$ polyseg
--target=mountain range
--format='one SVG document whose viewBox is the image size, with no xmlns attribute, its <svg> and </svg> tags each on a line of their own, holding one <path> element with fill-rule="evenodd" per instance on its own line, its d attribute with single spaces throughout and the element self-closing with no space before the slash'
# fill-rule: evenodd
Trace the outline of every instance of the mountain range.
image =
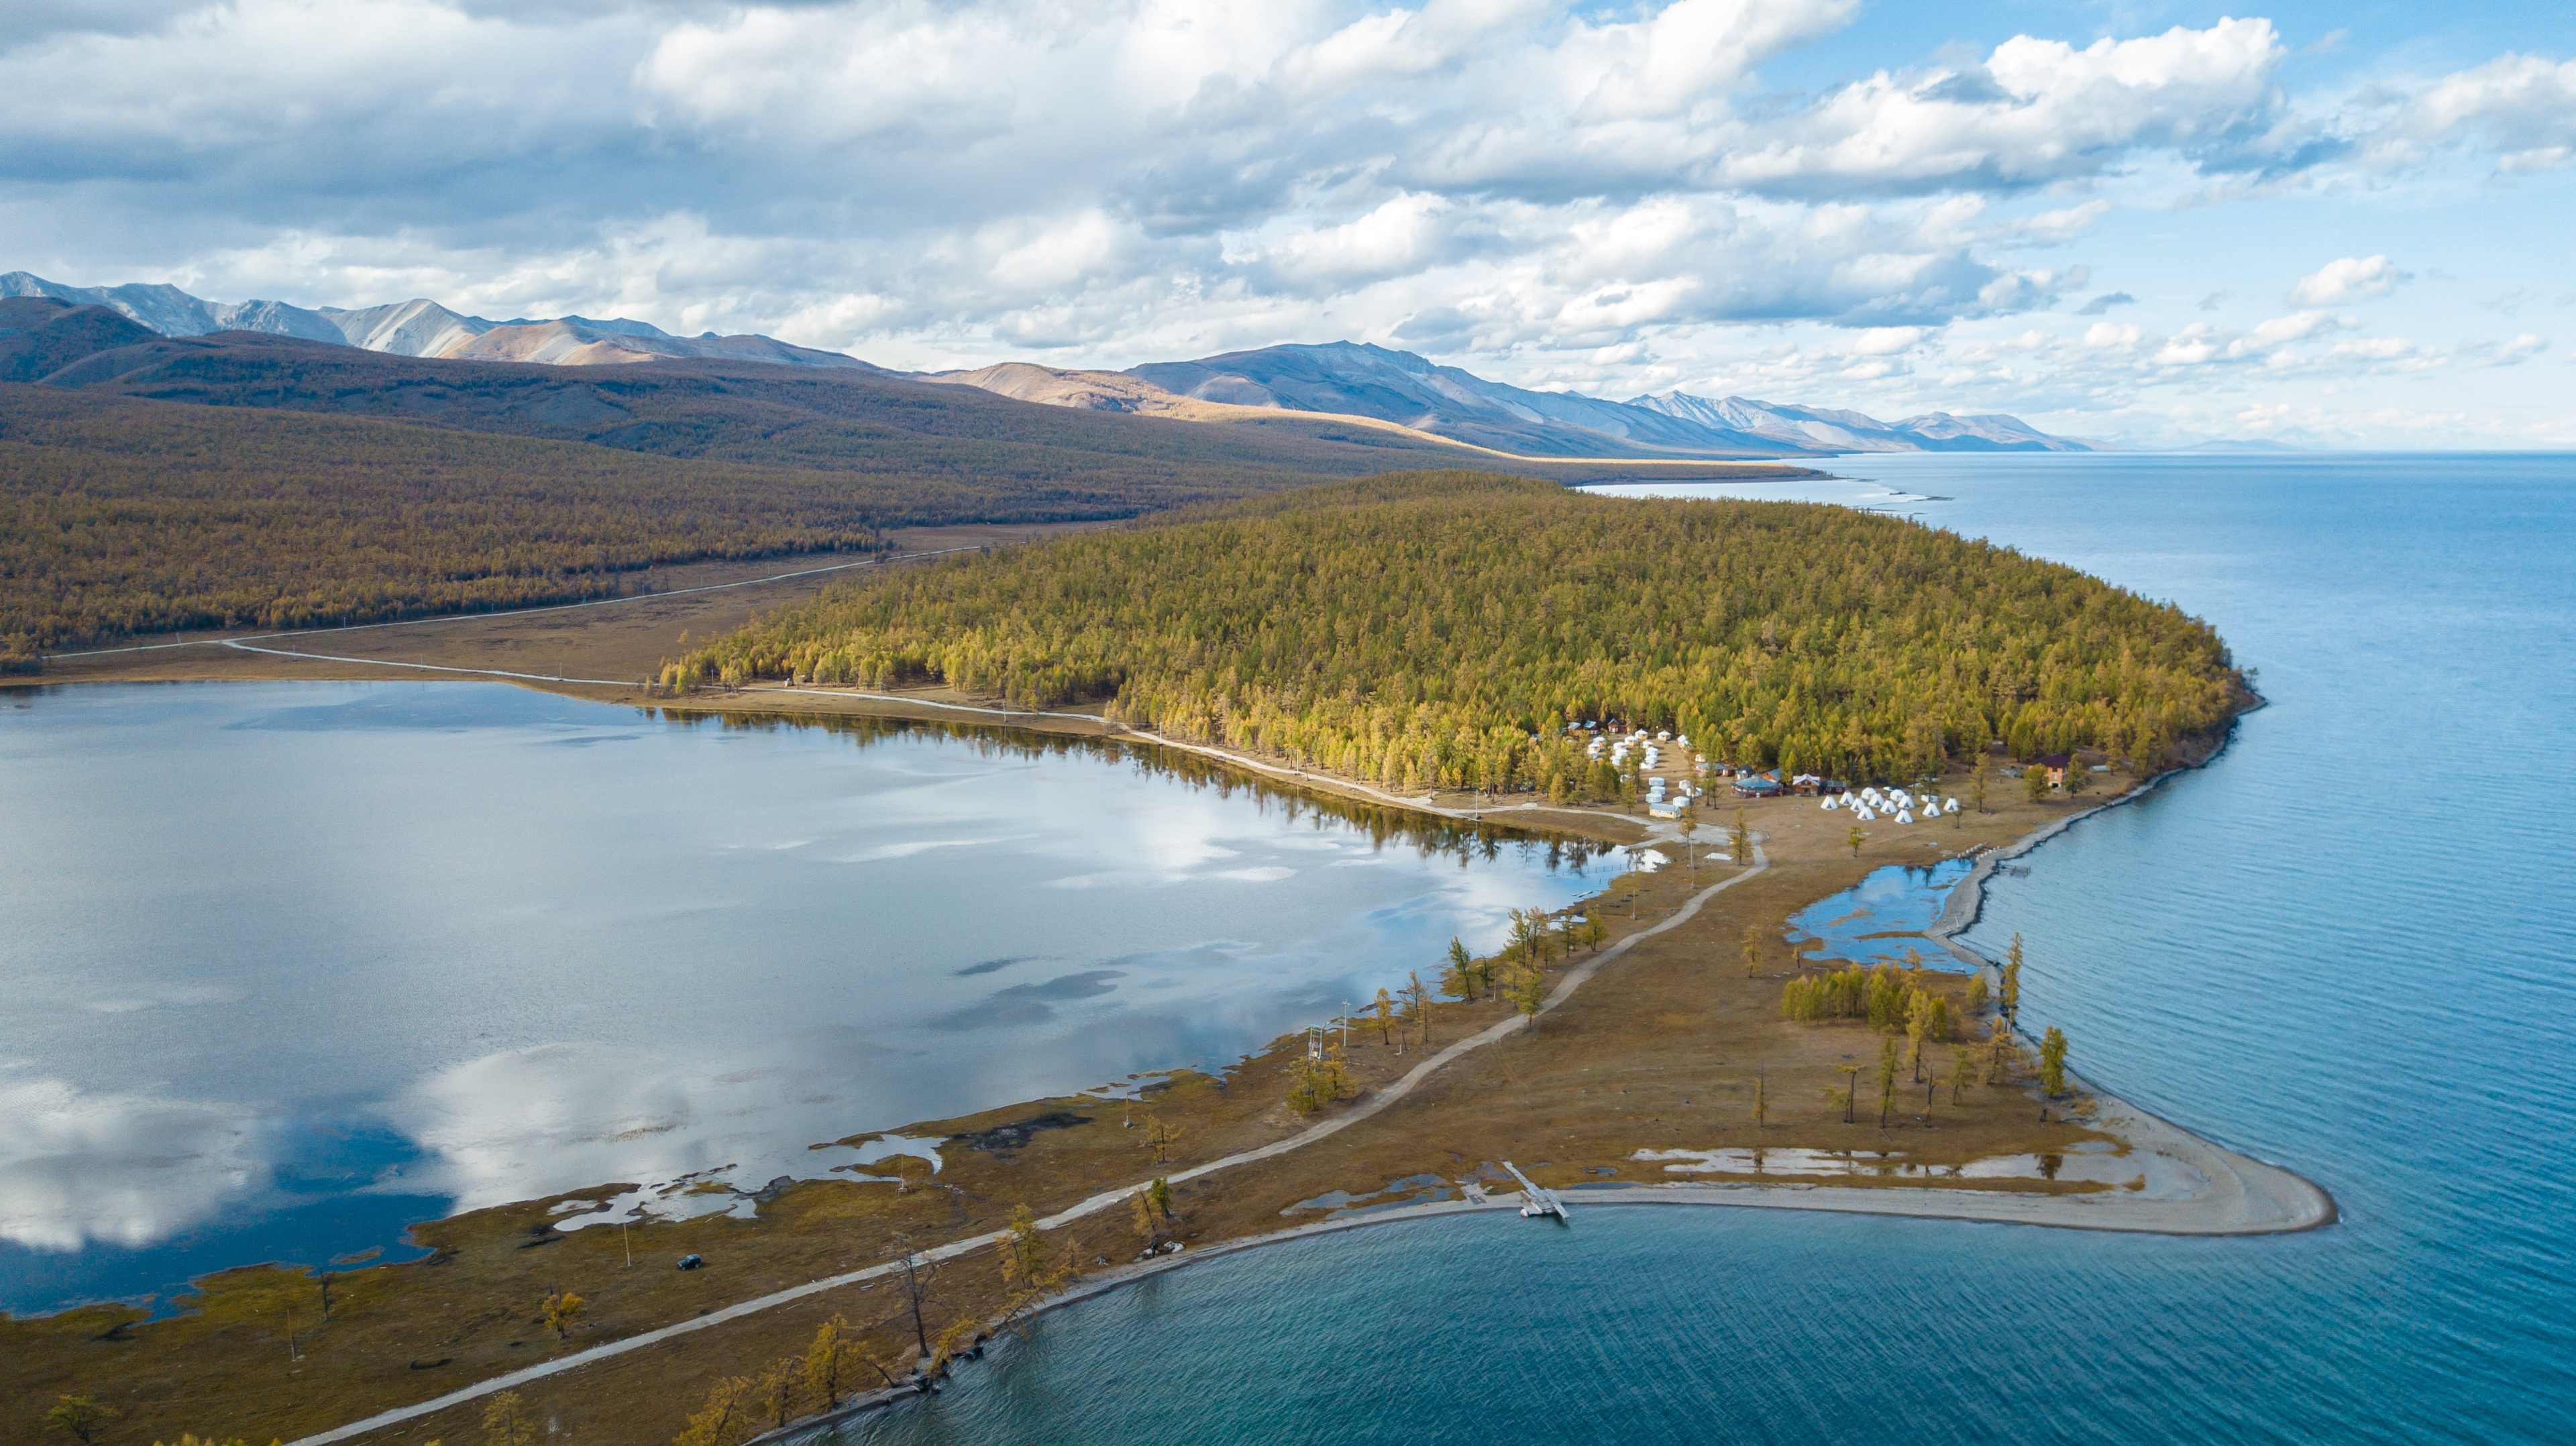
<svg viewBox="0 0 2576 1446">
<path fill-rule="evenodd" d="M 675 337 L 645 322 L 580 318 L 492 320 L 456 313 L 433 301 L 419 299 L 354 310 L 331 308 L 308 309 L 277 301 L 209 302 L 168 285 L 137 284 L 100 288 L 69 287 L 21 271 L 0 274 L 0 297 L 48 297 L 79 305 L 105 306 L 151 331 L 170 337 L 195 337 L 228 330 L 267 333 L 409 357 L 570 365 L 593 365 L 687 357 L 880 370 L 847 355 L 792 346 L 761 335 Z"/>
<path fill-rule="evenodd" d="M 1610 458 L 1792 457 L 1857 452 L 2094 450 L 2091 444 L 2047 435 L 2010 416 L 1930 413 L 1886 423 L 1856 412 L 1673 392 L 1617 401 L 1513 387 L 1401 351 L 1351 342 L 1281 345 L 1178 362 L 1148 363 L 1120 372 L 1065 370 L 1021 362 L 943 373 L 895 373 L 839 353 L 794 346 L 758 335 L 677 337 L 641 321 L 577 317 L 491 321 L 420 299 L 360 309 L 304 308 L 277 301 L 209 302 L 167 284 L 79 288 L 14 271 L 0 276 L 0 297 L 46 297 L 80 308 L 101 307 L 160 337 L 198 337 L 226 331 L 264 333 L 403 357 L 590 366 L 689 358 L 856 370 L 926 383 L 972 387 L 1025 401 L 1078 409 L 1215 421 L 1285 411 L 1352 418 L 1515 456 Z M 41 359 L 29 353 L 6 367 L 13 379 L 37 380 Z"/>
</svg>

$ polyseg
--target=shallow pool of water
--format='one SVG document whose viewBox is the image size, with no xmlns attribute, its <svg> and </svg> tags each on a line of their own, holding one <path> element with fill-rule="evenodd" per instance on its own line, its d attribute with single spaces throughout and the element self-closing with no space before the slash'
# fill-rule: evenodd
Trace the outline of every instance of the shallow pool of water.
<svg viewBox="0 0 2576 1446">
<path fill-rule="evenodd" d="M 1945 859 L 1929 866 L 1891 865 L 1872 870 L 1856 885 L 1791 914 L 1786 939 L 1809 960 L 1961 967 L 1953 955 L 1923 934 L 1940 915 L 1953 888 L 1973 870 L 1971 859 Z"/>
</svg>

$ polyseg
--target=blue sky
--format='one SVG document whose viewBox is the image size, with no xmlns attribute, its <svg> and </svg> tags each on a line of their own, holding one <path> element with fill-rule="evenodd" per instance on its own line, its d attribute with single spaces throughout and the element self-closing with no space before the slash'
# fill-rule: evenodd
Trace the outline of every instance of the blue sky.
<svg viewBox="0 0 2576 1446">
<path fill-rule="evenodd" d="M 2576 445 L 2576 279 L 2565 262 L 2576 161 L 2576 5 L 1885 4 L 1870 0 L 1698 0 L 1569 6 L 1537 0 L 1429 0 L 1401 7 L 1332 0 L 855 0 L 743 6 L 672 0 L 19 1 L 0 16 L 0 264 L 83 285 L 163 279 L 212 297 L 355 306 L 424 295 L 481 315 L 630 315 L 679 331 L 757 331 L 911 368 L 1022 360 L 1109 367 L 1286 341 L 1373 340 L 1518 383 L 1618 397 L 1674 389 L 1871 411 L 2010 411 L 2057 431 L 2151 444 L 2230 436 L 2393 447 Z"/>
</svg>

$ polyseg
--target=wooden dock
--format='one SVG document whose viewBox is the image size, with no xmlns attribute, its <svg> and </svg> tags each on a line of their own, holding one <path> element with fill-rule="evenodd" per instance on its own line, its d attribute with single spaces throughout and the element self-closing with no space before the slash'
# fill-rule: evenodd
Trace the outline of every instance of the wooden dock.
<svg viewBox="0 0 2576 1446">
<path fill-rule="evenodd" d="M 1562 1221 L 1568 1221 L 1567 1211 L 1561 1199 L 1553 1192 L 1535 1184 L 1512 1163 L 1505 1160 L 1504 1167 L 1522 1187 L 1524 1200 L 1520 1213 L 1525 1217 L 1553 1216 Z"/>
</svg>

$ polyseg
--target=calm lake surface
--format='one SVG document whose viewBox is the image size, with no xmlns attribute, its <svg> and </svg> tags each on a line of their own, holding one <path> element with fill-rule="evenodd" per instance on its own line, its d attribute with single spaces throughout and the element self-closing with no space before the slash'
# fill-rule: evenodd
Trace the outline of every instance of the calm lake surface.
<svg viewBox="0 0 2576 1446">
<path fill-rule="evenodd" d="M 2028 855 L 2029 876 L 1996 879 L 1972 944 L 1994 953 L 2015 930 L 2026 936 L 2025 1027 L 2066 1029 L 2078 1068 L 2120 1095 L 2318 1180 L 2339 1198 L 2341 1224 L 2294 1237 L 2193 1241 L 1959 1223 L 1585 1205 L 1567 1229 L 1507 1217 L 1397 1225 L 1216 1262 L 1058 1314 L 944 1394 L 843 1430 L 864 1443 L 1262 1443 L 1329 1436 L 1349 1442 L 2276 1442 L 2565 1441 L 2576 1406 L 2576 1174 L 2567 1145 L 2576 1092 L 2576 582 L 2576 459 L 2517 457 L 1932 457 L 1849 460 L 1849 482 L 1731 490 L 1883 506 L 2083 568 L 2210 618 L 2270 698 L 2217 762 Z"/>
<path fill-rule="evenodd" d="M 1579 853 L 1341 812 L 1112 750 L 928 726 L 731 726 L 556 698 L 500 684 L 188 684 L 0 693 L 0 1285 L 0 1307 L 19 1312 L 160 1291 L 209 1270 L 275 1258 L 316 1263 L 376 1248 L 400 1259 L 402 1226 L 450 1212 L 618 1181 L 649 1187 L 615 1203 L 650 1213 L 755 1208 L 744 1194 L 679 1192 L 707 1178 L 752 1191 L 780 1176 L 815 1177 L 886 1151 L 809 1145 L 1189 1064 L 1216 1065 L 1437 962 L 1452 934 L 1498 948 L 1508 908 L 1561 905 L 1591 891 Z"/>
</svg>

